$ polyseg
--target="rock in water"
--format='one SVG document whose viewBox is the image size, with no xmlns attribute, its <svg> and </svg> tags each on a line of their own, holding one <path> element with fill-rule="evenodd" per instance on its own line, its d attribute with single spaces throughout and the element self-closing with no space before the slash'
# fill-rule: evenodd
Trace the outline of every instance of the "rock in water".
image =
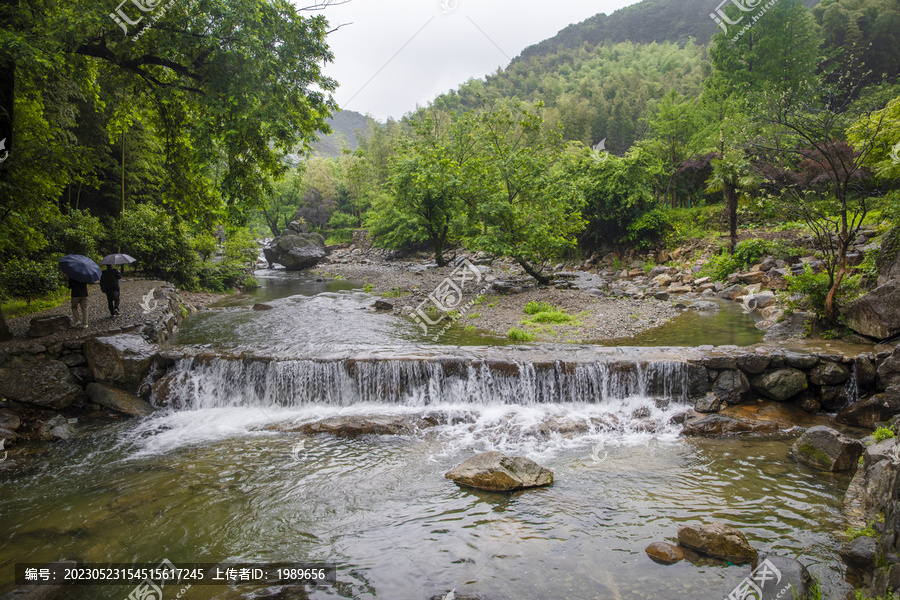
<svg viewBox="0 0 900 600">
<path fill-rule="evenodd" d="M 552 471 L 524 457 L 509 457 L 499 452 L 485 452 L 473 456 L 445 474 L 445 477 L 461 485 L 491 491 L 509 491 L 552 484 L 553 480 L 553 475 Z"/>
<path fill-rule="evenodd" d="M 154 412 L 154 408 L 149 404 L 133 394 L 97 383 L 90 383 L 87 387 L 86 391 L 90 399 L 94 402 L 130 416 L 142 417 L 150 415 Z"/>
<path fill-rule="evenodd" d="M 294 221 L 287 226 L 280 235 L 271 241 L 263 250 L 264 256 L 268 262 L 281 264 L 288 270 L 300 270 L 313 267 L 329 254 L 324 239 L 319 233 L 307 233 L 305 224 L 299 221 Z"/>
<path fill-rule="evenodd" d="M 753 563 L 753 572 L 749 578 L 759 587 L 762 593 L 758 600 L 790 600 L 794 598 L 803 599 L 809 598 L 813 582 L 811 575 L 803 564 L 794 559 L 766 553 L 761 553 Z"/>
<path fill-rule="evenodd" d="M 751 385 L 762 395 L 777 401 L 783 402 L 808 389 L 808 383 L 806 375 L 802 371 L 791 368 L 783 368 L 754 377 Z"/>
<path fill-rule="evenodd" d="M 683 526 L 678 531 L 678 540 L 679 544 L 705 555 L 739 564 L 752 563 L 757 557 L 757 551 L 749 545 L 743 533 L 724 523 L 711 523 L 700 526 Z"/>
<path fill-rule="evenodd" d="M 892 386 L 884 393 L 875 395 L 855 402 L 843 408 L 835 417 L 838 422 L 870 428 L 874 429 L 879 422 L 887 421 L 894 415 L 900 412 L 900 386 Z"/>
<path fill-rule="evenodd" d="M 664 542 L 653 542 L 645 550 L 648 556 L 656 562 L 664 564 L 673 564 L 685 558 L 683 550 L 677 546 Z"/>
<path fill-rule="evenodd" d="M 860 442 L 847 437 L 834 429 L 824 426 L 816 426 L 810 428 L 799 437 L 792 447 L 790 454 L 794 460 L 821 470 L 830 471 L 844 471 L 855 467 L 864 449 Z"/>
</svg>

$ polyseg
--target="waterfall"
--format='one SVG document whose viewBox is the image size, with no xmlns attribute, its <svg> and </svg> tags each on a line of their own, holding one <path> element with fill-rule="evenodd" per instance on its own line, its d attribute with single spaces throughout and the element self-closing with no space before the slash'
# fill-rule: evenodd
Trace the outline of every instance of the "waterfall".
<svg viewBox="0 0 900 600">
<path fill-rule="evenodd" d="M 248 358 L 203 357 L 180 359 L 169 373 L 154 386 L 154 403 L 192 410 L 217 407 L 256 406 L 300 407 L 309 405 L 346 406 L 362 403 L 383 403 L 414 407 L 443 403 L 532 405 L 554 403 L 599 403 L 636 396 L 685 400 L 689 394 L 690 376 L 688 365 L 681 361 L 628 359 L 569 362 L 557 360 L 536 361 L 456 357 L 412 358 L 346 358 L 330 360 L 279 360 Z"/>
</svg>

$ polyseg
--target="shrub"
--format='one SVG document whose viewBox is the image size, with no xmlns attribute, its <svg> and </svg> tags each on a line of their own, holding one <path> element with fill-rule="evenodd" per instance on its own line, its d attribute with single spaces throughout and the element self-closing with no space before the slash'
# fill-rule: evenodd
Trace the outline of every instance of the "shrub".
<svg viewBox="0 0 900 600">
<path fill-rule="evenodd" d="M 818 315 L 824 314 L 825 301 L 830 287 L 828 272 L 814 273 L 810 265 L 805 265 L 803 271 L 796 275 L 788 275 L 786 279 L 788 283 L 788 289 L 791 294 L 799 294 L 805 297 L 808 308 Z M 851 300 L 858 295 L 862 274 L 845 275 L 835 298 L 836 304 L 841 305 Z"/>
<path fill-rule="evenodd" d="M 6 296 L 24 298 L 28 304 L 35 298 L 52 292 L 61 287 L 63 279 L 62 275 L 57 264 L 51 261 L 38 262 L 28 259 L 17 259 L 5 263 L 0 274 L 0 290 Z"/>
<path fill-rule="evenodd" d="M 196 274 L 195 279 L 185 285 L 193 289 L 200 288 L 211 291 L 220 293 L 233 289 L 242 284 L 247 277 L 245 270 L 242 266 L 232 263 L 224 263 L 216 264 L 204 263 L 195 270 Z"/>
<path fill-rule="evenodd" d="M 116 248 L 120 245 L 123 252 L 130 254 L 137 260 L 137 266 L 146 272 L 162 276 L 184 287 L 196 286 L 194 279 L 197 270 L 197 257 L 188 234 L 183 224 L 175 222 L 173 218 L 161 209 L 151 205 L 144 204 L 125 212 L 120 222 L 113 224 L 109 229 L 110 238 L 107 243 L 109 247 Z"/>
<path fill-rule="evenodd" d="M 47 239 L 48 244 L 43 253 L 79 254 L 94 258 L 99 258 L 98 246 L 106 233 L 104 228 L 99 219 L 90 215 L 87 210 L 74 210 L 70 213 L 57 215 L 42 224 L 41 229 Z"/>
<path fill-rule="evenodd" d="M 532 341 L 536 338 L 534 335 L 523 330 L 518 328 L 513 327 L 508 329 L 507 333 L 507 337 L 512 340 L 517 341 Z"/>
<path fill-rule="evenodd" d="M 241 287 L 246 291 L 251 291 L 259 289 L 260 285 L 258 281 L 255 277 L 251 276 L 246 276 L 241 283 Z"/>
<path fill-rule="evenodd" d="M 874 523 L 868 523 L 864 528 L 858 528 L 848 527 L 844 532 L 848 542 L 856 539 L 860 537 L 870 537 L 874 538 L 878 536 L 878 534 L 874 527 Z"/>
<path fill-rule="evenodd" d="M 229 261 L 246 262 L 251 262 L 255 261 L 259 254 L 259 248 L 256 241 L 249 230 L 245 229 L 241 229 L 229 234 L 224 245 L 224 251 L 225 259 Z"/>
<path fill-rule="evenodd" d="M 894 432 L 890 428 L 882 427 L 875 430 L 872 435 L 875 443 L 881 442 L 886 439 L 890 439 L 895 437 Z"/>
<path fill-rule="evenodd" d="M 192 240 L 192 245 L 194 249 L 202 258 L 204 262 L 215 255 L 218 246 L 216 238 L 208 231 L 203 232 L 194 236 Z"/>
<path fill-rule="evenodd" d="M 532 318 L 525 322 L 549 324 L 564 324 L 576 321 L 575 317 L 566 313 L 565 311 L 555 310 L 535 314 Z"/>
<path fill-rule="evenodd" d="M 639 249 L 646 249 L 666 234 L 672 229 L 672 225 L 671 218 L 669 213 L 658 208 L 653 209 L 644 213 L 628 225 L 625 239 Z"/>
<path fill-rule="evenodd" d="M 708 276 L 717 281 L 725 281 L 730 274 L 756 263 L 769 252 L 769 245 L 766 241 L 759 239 L 749 239 L 738 243 L 735 247 L 734 253 L 730 254 L 723 248 L 720 254 L 712 256 L 701 272 L 702 276 Z"/>
</svg>

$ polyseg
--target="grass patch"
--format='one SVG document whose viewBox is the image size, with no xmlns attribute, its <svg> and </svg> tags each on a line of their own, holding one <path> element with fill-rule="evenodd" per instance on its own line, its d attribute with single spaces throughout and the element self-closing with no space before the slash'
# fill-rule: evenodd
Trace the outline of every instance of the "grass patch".
<svg viewBox="0 0 900 600">
<path fill-rule="evenodd" d="M 533 315 L 530 318 L 522 321 L 522 325 L 549 324 L 561 325 L 566 324 L 579 325 L 581 324 L 575 316 L 569 314 L 564 310 L 543 301 L 534 301 L 527 303 L 523 310 L 527 314 Z"/>
<path fill-rule="evenodd" d="M 470 313 L 467 316 L 468 319 L 476 319 L 481 317 L 480 313 L 474 312 Z"/>
<path fill-rule="evenodd" d="M 399 286 L 398 286 L 390 290 L 382 293 L 382 296 L 388 298 L 400 298 L 408 294 Z"/>
<path fill-rule="evenodd" d="M 536 338 L 536 336 L 530 333 L 518 328 L 513 327 L 508 329 L 506 336 L 510 339 L 516 341 L 534 341 Z"/>
<path fill-rule="evenodd" d="M 876 538 L 878 534 L 874 527 L 874 523 L 869 523 L 863 528 L 858 528 L 848 527 L 844 533 L 847 538 L 847 541 L 852 541 L 862 536 Z"/>
<path fill-rule="evenodd" d="M 543 301 L 531 301 L 525 305 L 524 310 L 523 308 L 524 313 L 534 315 L 543 312 L 548 312 L 556 310 L 552 305 L 547 302 Z"/>
<path fill-rule="evenodd" d="M 5 318 L 12 318 L 37 313 L 51 308 L 55 308 L 70 298 L 70 289 L 63 287 L 51 293 L 33 300 L 29 303 L 22 299 L 11 299 L 2 303 L 2 310 Z"/>
<path fill-rule="evenodd" d="M 363 288 L 363 292 L 369 293 L 373 291 L 375 286 L 372 284 L 365 284 Z"/>
<path fill-rule="evenodd" d="M 872 435 L 875 443 L 881 442 L 886 439 L 894 438 L 895 436 L 894 432 L 890 428 L 882 427 L 875 430 Z"/>
</svg>

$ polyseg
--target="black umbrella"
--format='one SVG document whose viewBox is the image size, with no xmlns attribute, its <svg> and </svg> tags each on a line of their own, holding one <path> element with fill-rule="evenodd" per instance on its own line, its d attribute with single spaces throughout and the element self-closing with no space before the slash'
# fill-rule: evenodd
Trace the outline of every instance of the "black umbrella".
<svg viewBox="0 0 900 600">
<path fill-rule="evenodd" d="M 105 265 L 115 265 L 128 264 L 132 263 L 137 260 L 131 256 L 126 254 L 117 253 L 105 256 L 100 262 L 100 264 Z"/>
<path fill-rule="evenodd" d="M 63 257 L 59 260 L 59 265 L 63 273 L 71 279 L 84 283 L 91 283 L 100 279 L 102 274 L 99 266 L 91 259 L 82 255 L 74 255 L 70 254 Z"/>
</svg>

